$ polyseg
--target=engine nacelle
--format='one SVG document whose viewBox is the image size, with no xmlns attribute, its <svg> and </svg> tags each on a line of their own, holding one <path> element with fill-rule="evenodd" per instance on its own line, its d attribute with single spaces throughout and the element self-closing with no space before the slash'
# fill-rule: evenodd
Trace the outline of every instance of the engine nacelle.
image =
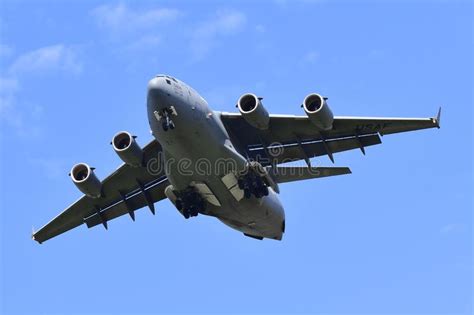
<svg viewBox="0 0 474 315">
<path fill-rule="evenodd" d="M 238 101 L 237 105 L 241 114 L 248 123 L 254 127 L 259 129 L 264 130 L 268 129 L 269 123 L 270 118 L 268 113 L 262 104 L 261 99 L 254 94 L 247 93 L 241 96 Z"/>
<path fill-rule="evenodd" d="M 125 131 L 123 131 L 116 134 L 113 138 L 111 143 L 114 150 L 123 161 L 127 164 L 133 167 L 137 167 L 142 166 L 143 162 L 143 152 L 142 150 L 135 140 L 136 137 Z"/>
<path fill-rule="evenodd" d="M 100 180 L 96 176 L 93 171 L 94 169 L 85 163 L 80 163 L 73 166 L 71 170 L 70 175 L 74 184 L 76 185 L 78 189 L 86 195 L 92 198 L 97 198 L 101 197 L 102 193 L 102 184 Z"/>
<path fill-rule="evenodd" d="M 315 93 L 307 95 L 303 102 L 303 107 L 305 112 L 309 118 L 312 123 L 317 127 L 322 130 L 328 130 L 332 129 L 333 122 L 334 118 L 333 114 L 326 102 L 325 98 L 318 94 Z"/>
</svg>

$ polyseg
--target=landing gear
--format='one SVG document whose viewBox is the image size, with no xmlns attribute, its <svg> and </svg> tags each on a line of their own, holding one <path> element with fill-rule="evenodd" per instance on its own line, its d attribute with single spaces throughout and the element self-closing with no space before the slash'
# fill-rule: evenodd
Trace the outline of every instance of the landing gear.
<svg viewBox="0 0 474 315">
<path fill-rule="evenodd" d="M 246 199 L 250 199 L 251 198 L 251 194 L 252 194 L 249 188 L 244 188 L 244 196 Z"/>
<path fill-rule="evenodd" d="M 251 198 L 252 194 L 257 198 L 261 198 L 269 194 L 269 190 L 267 185 L 262 178 L 257 172 L 249 170 L 250 171 L 238 179 L 238 187 L 244 191 L 244 197 L 247 199 Z"/>
<path fill-rule="evenodd" d="M 175 129 L 175 125 L 173 121 L 167 117 L 166 116 L 166 120 L 162 123 L 162 127 L 164 131 L 168 131 L 168 129 L 172 129 L 171 130 Z"/>
<path fill-rule="evenodd" d="M 162 120 L 162 127 L 164 131 L 168 131 L 170 128 L 171 130 L 175 129 L 175 125 L 171 118 L 171 116 L 177 116 L 176 110 L 175 110 L 173 106 L 172 106 L 162 110 L 159 114 L 160 120 Z"/>
<path fill-rule="evenodd" d="M 187 208 L 184 208 L 183 211 L 183 216 L 187 219 L 191 217 L 194 217 L 198 215 L 199 213 L 199 209 L 196 205 L 192 205 Z"/>
<path fill-rule="evenodd" d="M 197 193 L 194 189 L 190 188 L 179 194 L 179 196 L 175 203 L 176 208 L 181 212 L 186 219 L 197 216 L 201 212 L 205 210 L 205 202 L 199 193 Z"/>
</svg>

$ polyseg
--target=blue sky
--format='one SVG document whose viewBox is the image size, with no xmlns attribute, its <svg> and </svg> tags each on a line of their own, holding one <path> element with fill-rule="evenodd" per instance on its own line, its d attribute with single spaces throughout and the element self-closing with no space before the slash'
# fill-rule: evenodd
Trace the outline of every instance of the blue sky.
<svg viewBox="0 0 474 315">
<path fill-rule="evenodd" d="M 0 146 L 1 312 L 6 314 L 203 313 L 472 314 L 472 287 L 473 133 L 473 3 L 466 1 L 392 1 L 388 2 L 270 1 L 189 2 L 183 1 L 116 2 L 2 1 L 0 5 Z M 336 165 L 352 167 L 353 175 L 283 185 L 281 197 L 286 209 L 287 232 L 282 242 L 250 239 L 207 216 L 185 221 L 167 200 L 158 204 L 156 217 L 145 209 L 138 212 L 135 224 L 127 216 L 109 223 L 109 230 L 80 228 L 40 245 L 30 240 L 32 226 L 39 228 L 81 195 L 66 175 L 74 163 L 84 161 L 96 167 L 98 176 L 103 178 L 121 163 L 108 143 L 117 130 L 130 130 L 142 145 L 151 140 L 147 123 L 145 103 L 147 81 L 157 73 L 168 73 L 188 83 L 203 95 L 215 110 L 234 111 L 237 98 L 246 91 L 263 96 L 266 108 L 273 113 L 302 114 L 301 103 L 305 95 L 315 91 L 327 96 L 336 115 L 429 117 L 436 114 L 438 106 L 443 106 L 442 129 L 383 137 L 381 146 L 368 148 L 365 158 L 357 151 L 335 155 Z M 331 165 L 325 156 L 312 162 L 321 165 Z"/>
</svg>

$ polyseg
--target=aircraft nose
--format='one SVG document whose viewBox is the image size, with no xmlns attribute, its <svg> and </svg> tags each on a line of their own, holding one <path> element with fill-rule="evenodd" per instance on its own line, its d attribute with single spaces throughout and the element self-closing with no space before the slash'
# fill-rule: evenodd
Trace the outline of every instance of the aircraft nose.
<svg viewBox="0 0 474 315">
<path fill-rule="evenodd" d="M 166 104 L 170 95 L 170 91 L 163 77 L 154 77 L 148 82 L 147 91 L 147 95 L 148 103 L 154 107 L 159 107 L 166 106 Z"/>
<path fill-rule="evenodd" d="M 153 77 L 148 83 L 147 89 L 149 95 L 158 94 L 163 92 L 165 88 L 163 78 L 159 77 Z"/>
</svg>

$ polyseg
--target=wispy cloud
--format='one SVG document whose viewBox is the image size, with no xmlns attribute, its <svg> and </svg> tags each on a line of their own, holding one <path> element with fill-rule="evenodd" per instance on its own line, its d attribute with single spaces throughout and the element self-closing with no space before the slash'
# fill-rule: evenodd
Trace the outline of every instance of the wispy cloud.
<svg viewBox="0 0 474 315">
<path fill-rule="evenodd" d="M 16 92 L 19 88 L 19 84 L 18 80 L 14 78 L 0 77 L 0 94 L 7 93 L 11 93 Z"/>
<path fill-rule="evenodd" d="M 385 53 L 385 51 L 381 49 L 373 48 L 375 49 L 371 49 L 368 53 L 368 57 L 371 59 L 382 59 L 384 57 Z"/>
<path fill-rule="evenodd" d="M 313 64 L 317 62 L 320 56 L 318 52 L 313 50 L 308 52 L 303 56 L 302 61 L 307 64 Z"/>
<path fill-rule="evenodd" d="M 61 178 L 66 175 L 66 170 L 65 172 L 66 166 L 64 160 L 56 157 L 36 157 L 34 158 L 28 158 L 27 161 L 38 171 L 47 178 L 53 180 Z"/>
<path fill-rule="evenodd" d="M 39 134 L 39 129 L 34 123 L 42 116 L 43 109 L 40 105 L 27 102 L 23 102 L 19 103 L 17 95 L 21 88 L 18 79 L 9 77 L 0 77 L 0 126 L 3 122 L 20 136 L 34 136 Z"/>
<path fill-rule="evenodd" d="M 235 34 L 242 30 L 246 23 L 246 16 L 242 13 L 238 11 L 218 11 L 215 16 L 214 16 L 196 28 L 192 35 L 191 48 L 196 59 L 201 59 L 216 45 L 219 38 Z"/>
<path fill-rule="evenodd" d="M 210 104 L 236 104 L 238 98 L 242 93 L 243 87 L 236 85 L 217 85 L 219 86 L 214 86 L 210 89 L 206 91 L 203 91 L 203 95 Z M 229 107 L 228 110 L 232 110 L 235 108 Z"/>
<path fill-rule="evenodd" d="M 118 35 L 122 33 L 131 33 L 139 30 L 148 29 L 156 26 L 162 22 L 175 20 L 177 18 L 182 14 L 180 10 L 168 8 L 161 8 L 139 11 L 133 10 L 122 3 L 117 5 L 103 5 L 96 8 L 91 11 L 91 15 L 95 18 L 99 26 L 108 31 L 112 32 L 113 35 Z"/>
<path fill-rule="evenodd" d="M 12 55 L 13 53 L 13 48 L 11 46 L 4 44 L 0 44 L 0 57 L 7 57 Z"/>
<path fill-rule="evenodd" d="M 0 77 L 0 118 L 2 118 L 10 120 L 14 120 L 13 117 L 9 117 L 10 113 L 12 107 L 15 94 L 19 89 L 19 83 L 17 79 L 13 78 L 4 77 Z"/>
<path fill-rule="evenodd" d="M 5 109 L 9 106 L 10 102 L 10 101 L 13 96 L 19 89 L 19 83 L 17 79 L 15 78 L 4 77 L 0 77 L 0 115 L 2 114 Z"/>
<path fill-rule="evenodd" d="M 146 47 L 148 49 L 154 48 L 158 46 L 162 41 L 161 36 L 155 35 L 144 35 L 126 46 L 126 49 L 133 52 L 133 51 L 137 51 L 142 50 Z"/>
<path fill-rule="evenodd" d="M 4 123 L 15 130 L 19 136 L 31 136 L 40 133 L 40 128 L 35 124 L 41 117 L 43 110 L 41 105 L 22 100 L 19 96 L 21 89 L 21 82 L 25 75 L 42 75 L 59 72 L 77 75 L 81 73 L 83 69 L 82 65 L 79 61 L 75 49 L 58 43 L 57 45 L 47 46 L 27 52 L 15 58 L 11 64 L 5 68 L 5 73 L 0 74 L 0 122 Z"/>
<path fill-rule="evenodd" d="M 168 41 L 170 36 L 176 38 L 189 39 L 191 59 L 198 60 L 207 55 L 219 42 L 221 38 L 235 34 L 242 30 L 246 23 L 246 17 L 242 12 L 234 10 L 220 10 L 204 21 L 189 25 L 185 21 L 179 25 L 175 22 L 186 13 L 176 8 L 164 7 L 144 9 L 139 9 L 122 3 L 111 5 L 102 5 L 91 10 L 90 14 L 98 26 L 113 44 L 123 52 L 136 52 L 155 48 Z M 254 31 L 262 33 L 266 31 L 262 25 L 258 25 Z M 177 26 L 171 29 L 171 25 Z"/>
<path fill-rule="evenodd" d="M 266 32 L 266 29 L 264 25 L 260 24 L 259 24 L 255 26 L 255 31 L 260 34 L 262 34 Z"/>
<path fill-rule="evenodd" d="M 141 10 L 132 8 L 123 3 L 112 5 L 102 5 L 91 10 L 90 14 L 94 19 L 97 25 L 103 32 L 107 39 L 120 50 L 120 55 L 124 53 L 135 53 L 157 48 L 163 41 L 167 34 L 164 30 L 168 29 L 169 24 L 175 21 L 185 14 L 177 9 L 164 7 Z"/>
<path fill-rule="evenodd" d="M 285 0 L 274 0 L 274 3 L 278 5 L 279 6 L 285 7 L 290 4 L 291 5 L 292 3 L 311 4 L 319 4 L 324 3 L 327 1 L 325 0 L 291 0 L 293 1 Z"/>
<path fill-rule="evenodd" d="M 444 226 L 440 229 L 440 232 L 443 234 L 450 234 L 450 233 L 462 231 L 464 229 L 464 225 L 462 224 L 451 223 Z"/>
<path fill-rule="evenodd" d="M 63 71 L 68 73 L 77 74 L 82 73 L 82 64 L 78 61 L 75 50 L 62 44 L 58 44 L 41 48 L 31 51 L 19 56 L 12 64 L 9 68 L 9 72 L 14 75 L 19 75 L 25 73 L 30 73 L 35 72 L 40 73 L 44 73 L 52 71 Z"/>
</svg>

